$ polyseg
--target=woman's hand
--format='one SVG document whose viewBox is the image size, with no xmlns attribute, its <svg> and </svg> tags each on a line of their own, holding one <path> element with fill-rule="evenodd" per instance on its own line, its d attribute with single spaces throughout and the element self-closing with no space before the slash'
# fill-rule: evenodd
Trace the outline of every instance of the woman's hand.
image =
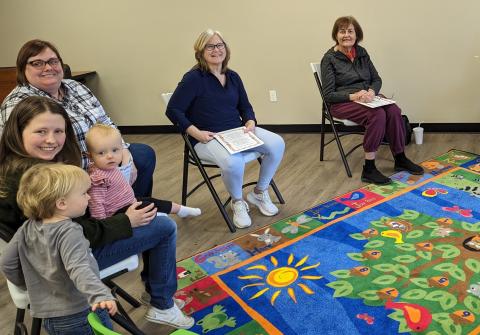
<svg viewBox="0 0 480 335">
<path fill-rule="evenodd" d="M 111 315 L 115 315 L 117 311 L 117 306 L 115 301 L 113 300 L 105 300 L 107 301 L 102 301 L 94 304 L 91 306 L 91 310 L 94 312 L 95 310 L 99 308 L 103 309 L 107 309 L 109 314 Z"/>
<path fill-rule="evenodd" d="M 122 160 L 121 164 L 122 166 L 127 165 L 131 162 L 131 169 L 129 182 L 131 186 L 135 181 L 137 177 L 138 173 L 138 171 L 133 161 L 133 158 L 129 150 L 130 149 L 124 148 L 122 154 Z"/>
<path fill-rule="evenodd" d="M 143 203 L 138 201 L 132 204 L 127 210 L 125 214 L 127 215 L 130 221 L 132 228 L 146 225 L 150 223 L 155 217 L 157 213 L 157 209 L 155 208 L 153 202 L 144 208 L 136 209 Z"/>
<path fill-rule="evenodd" d="M 187 134 L 193 137 L 198 141 L 202 143 L 207 143 L 213 139 L 215 134 L 214 132 L 207 131 L 203 131 L 192 125 L 186 130 Z"/>
<path fill-rule="evenodd" d="M 123 148 L 122 155 L 122 160 L 121 165 L 127 165 L 132 159 L 132 157 L 130 151 L 129 152 L 128 148 Z"/>
<path fill-rule="evenodd" d="M 374 100 L 375 96 L 375 91 L 373 89 L 369 89 L 367 93 L 367 94 L 364 95 L 365 102 L 372 102 Z"/>
<path fill-rule="evenodd" d="M 363 100 L 365 100 L 365 96 L 369 93 L 365 90 L 362 90 L 355 93 L 349 95 L 349 97 L 350 101 L 354 101 L 367 102 Z"/>
<path fill-rule="evenodd" d="M 245 127 L 244 132 L 254 132 L 255 128 L 256 124 L 255 126 L 255 121 L 253 120 L 249 120 L 245 123 Z"/>
<path fill-rule="evenodd" d="M 203 143 L 207 143 L 210 141 L 214 139 L 214 137 L 215 133 L 208 131 L 203 131 L 199 130 L 199 132 L 197 136 L 193 136 L 200 142 Z"/>
</svg>

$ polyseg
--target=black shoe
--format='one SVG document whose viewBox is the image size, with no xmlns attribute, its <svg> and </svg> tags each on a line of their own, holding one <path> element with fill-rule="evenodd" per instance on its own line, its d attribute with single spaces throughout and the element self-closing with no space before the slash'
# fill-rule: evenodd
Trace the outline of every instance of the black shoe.
<svg viewBox="0 0 480 335">
<path fill-rule="evenodd" d="M 404 159 L 400 160 L 395 160 L 394 170 L 397 171 L 406 171 L 414 175 L 422 175 L 424 174 L 424 170 L 421 166 L 414 163 L 407 158 L 405 157 Z"/>
<path fill-rule="evenodd" d="M 392 180 L 384 175 L 378 170 L 375 168 L 368 170 L 367 171 L 364 165 L 361 178 L 362 182 L 371 183 L 379 185 L 384 185 L 389 184 L 393 181 Z"/>
</svg>

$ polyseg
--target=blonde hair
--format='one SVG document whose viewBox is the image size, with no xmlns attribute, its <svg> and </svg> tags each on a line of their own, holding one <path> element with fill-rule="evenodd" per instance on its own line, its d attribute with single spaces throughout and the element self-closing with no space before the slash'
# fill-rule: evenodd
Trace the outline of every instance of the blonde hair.
<svg viewBox="0 0 480 335">
<path fill-rule="evenodd" d="M 197 67 L 206 72 L 210 71 L 207 63 L 204 57 L 204 51 L 206 46 L 208 42 L 213 36 L 217 35 L 222 41 L 225 45 L 226 54 L 223 62 L 222 63 L 222 68 L 221 72 L 224 73 L 228 70 L 228 62 L 230 58 L 230 54 L 231 52 L 229 47 L 222 35 L 219 31 L 215 31 L 211 29 L 207 29 L 199 35 L 197 39 L 194 44 L 195 58 L 197 62 L 196 68 Z"/>
<path fill-rule="evenodd" d="M 67 196 L 76 188 L 82 185 L 90 184 L 90 179 L 88 174 L 81 168 L 76 166 L 59 163 L 41 163 L 33 166 L 26 171 L 21 178 L 17 195 L 17 204 L 23 212 L 26 217 L 37 220 L 49 218 L 53 217 L 57 209 L 56 204 L 57 200 Z"/>
<path fill-rule="evenodd" d="M 86 134 L 85 137 L 86 147 L 87 145 L 87 149 L 90 153 L 92 151 L 92 147 L 94 144 L 94 142 L 92 138 L 94 134 L 98 134 L 104 136 L 114 135 L 115 134 L 121 137 L 121 135 L 120 131 L 116 128 L 112 126 L 104 124 L 99 123 L 95 123 L 89 130 Z"/>
</svg>

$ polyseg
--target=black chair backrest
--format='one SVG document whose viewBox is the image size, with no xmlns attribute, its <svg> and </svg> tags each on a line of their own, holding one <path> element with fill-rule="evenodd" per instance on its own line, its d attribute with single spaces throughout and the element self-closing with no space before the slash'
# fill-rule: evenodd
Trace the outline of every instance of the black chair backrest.
<svg viewBox="0 0 480 335">
<path fill-rule="evenodd" d="M 13 229 L 5 225 L 0 223 L 0 239 L 5 240 L 3 241 L 9 242 L 13 236 L 15 232 Z"/>
<path fill-rule="evenodd" d="M 323 88 L 321 81 L 321 79 L 319 73 L 319 64 L 317 63 L 311 63 L 312 68 L 315 80 L 321 96 L 323 105 L 323 110 L 329 110 L 329 107 L 325 100 L 325 98 Z"/>
<path fill-rule="evenodd" d="M 72 73 L 69 65 L 65 63 L 63 64 L 64 78 L 65 79 L 72 79 Z"/>
</svg>

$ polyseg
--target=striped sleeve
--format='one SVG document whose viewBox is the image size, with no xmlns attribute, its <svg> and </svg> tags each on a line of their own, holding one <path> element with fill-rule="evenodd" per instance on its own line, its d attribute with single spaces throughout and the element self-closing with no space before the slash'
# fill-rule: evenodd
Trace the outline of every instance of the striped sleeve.
<svg viewBox="0 0 480 335">
<path fill-rule="evenodd" d="M 93 183 L 88 193 L 90 195 L 89 204 L 89 208 L 90 214 L 93 218 L 98 219 L 103 219 L 107 217 L 106 210 L 106 206 L 105 202 L 107 193 L 107 188 L 105 183 Z"/>
</svg>

